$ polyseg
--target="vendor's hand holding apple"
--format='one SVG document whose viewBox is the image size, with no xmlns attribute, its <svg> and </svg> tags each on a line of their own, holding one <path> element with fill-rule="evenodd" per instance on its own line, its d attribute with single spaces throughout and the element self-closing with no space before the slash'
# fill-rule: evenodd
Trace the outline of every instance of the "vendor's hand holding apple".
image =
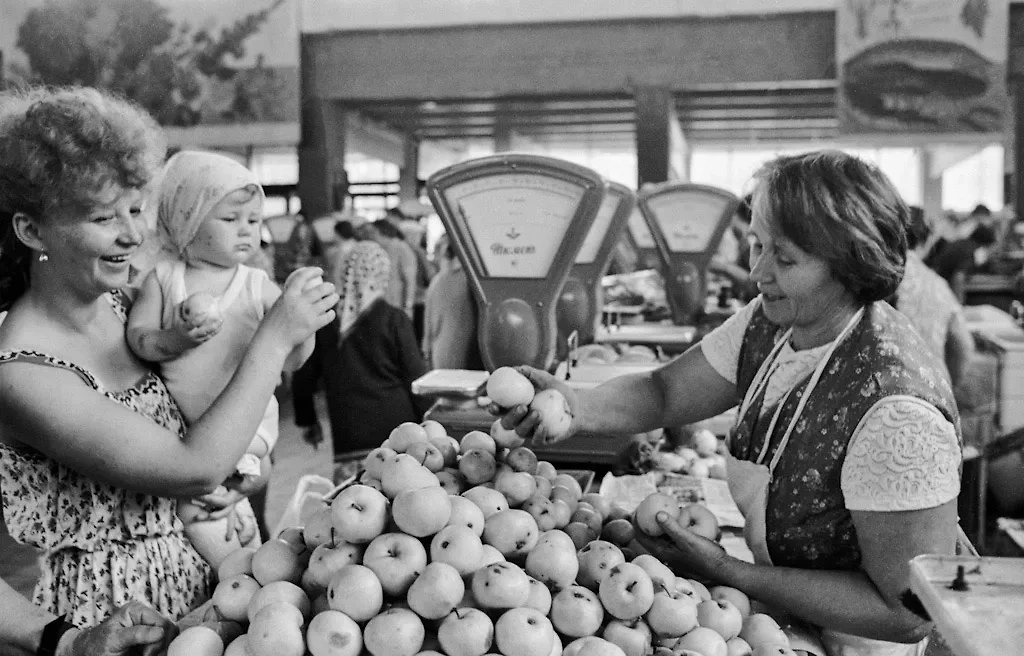
<svg viewBox="0 0 1024 656">
<path fill-rule="evenodd" d="M 664 533 L 663 537 L 651 537 L 640 530 L 636 530 L 636 540 L 642 548 L 669 566 L 673 571 L 697 578 L 727 583 L 728 579 L 727 574 L 729 567 L 737 560 L 727 554 L 718 543 L 680 525 L 679 520 L 671 517 L 669 513 L 663 511 L 656 514 L 656 520 Z"/>
<path fill-rule="evenodd" d="M 573 435 L 578 429 L 579 403 L 575 394 L 565 383 L 549 373 L 527 366 L 519 366 L 514 369 L 528 380 L 536 391 L 531 401 L 508 407 L 493 403 L 487 408 L 492 414 L 501 416 L 501 426 L 514 431 L 520 436 L 544 444 L 559 442 Z"/>
</svg>

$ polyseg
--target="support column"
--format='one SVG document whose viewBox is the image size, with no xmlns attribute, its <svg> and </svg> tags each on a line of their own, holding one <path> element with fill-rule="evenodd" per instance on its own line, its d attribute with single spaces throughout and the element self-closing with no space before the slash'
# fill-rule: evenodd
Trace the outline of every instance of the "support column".
<svg viewBox="0 0 1024 656">
<path fill-rule="evenodd" d="M 1010 84 L 1012 105 L 1013 125 L 1013 160 L 1014 164 L 1013 171 L 1013 204 L 1016 217 L 1024 217 L 1024 81 L 1014 81 Z"/>
<path fill-rule="evenodd" d="M 343 112 L 331 102 L 317 99 L 308 99 L 301 107 L 301 139 L 299 149 L 299 194 L 302 204 L 302 214 L 308 218 L 314 218 L 341 209 L 341 201 L 347 189 L 347 176 L 344 166 L 345 140 L 345 125 Z"/>
<path fill-rule="evenodd" d="M 671 126 L 676 120 L 672 93 L 667 87 L 641 86 L 634 91 L 636 106 L 636 128 L 638 179 L 638 188 L 646 183 L 664 182 L 670 180 L 672 131 Z"/>
<path fill-rule="evenodd" d="M 933 152 L 929 147 L 923 147 L 918 150 L 920 183 L 922 192 L 921 206 L 926 216 L 933 220 L 941 217 L 943 212 L 942 199 L 943 184 L 942 179 L 942 170 L 936 171 L 936 164 Z"/>
<path fill-rule="evenodd" d="M 419 201 L 419 140 L 407 135 L 403 144 L 403 161 L 399 171 L 399 203 L 406 201 Z"/>
</svg>

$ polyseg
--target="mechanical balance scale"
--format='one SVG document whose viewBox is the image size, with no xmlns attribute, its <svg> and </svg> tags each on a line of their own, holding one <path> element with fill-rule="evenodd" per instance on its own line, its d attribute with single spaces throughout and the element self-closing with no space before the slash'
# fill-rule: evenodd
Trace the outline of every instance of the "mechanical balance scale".
<svg viewBox="0 0 1024 656">
<path fill-rule="evenodd" d="M 427 180 L 427 194 L 441 220 L 466 271 L 478 309 L 477 336 L 483 362 L 489 372 L 499 367 L 526 364 L 549 371 L 554 365 L 559 330 L 556 312 L 565 284 L 598 216 L 606 232 L 622 221 L 616 207 L 632 197 L 616 189 L 618 205 L 606 204 L 609 184 L 592 170 L 560 159 L 527 154 L 505 153 L 460 163 L 437 172 Z M 424 418 L 438 420 L 455 437 L 473 430 L 488 431 L 495 418 L 484 409 L 479 395 L 488 372 L 435 369 L 413 383 L 413 392 L 438 398 Z M 537 449 L 538 455 L 552 462 L 594 463 L 603 451 L 606 461 L 613 461 L 622 445 L 615 439 L 579 436 L 562 443 Z M 562 301 L 563 325 L 586 322 L 586 303 L 598 307 L 591 284 L 582 278 L 572 284 L 573 298 Z M 611 258 L 602 238 L 590 244 L 583 254 Z"/>
<path fill-rule="evenodd" d="M 613 320 L 595 335 L 595 342 L 614 344 L 631 343 L 663 348 L 666 352 L 679 353 L 697 341 L 701 335 L 705 301 L 708 288 L 707 269 L 741 200 L 729 192 L 712 186 L 680 182 L 667 182 L 644 187 L 638 194 L 637 203 L 640 221 L 635 217 L 630 220 L 627 233 L 641 255 L 652 248 L 659 256 L 667 301 L 672 317 L 672 323 L 623 324 L 615 320 L 614 308 L 605 308 Z"/>
</svg>

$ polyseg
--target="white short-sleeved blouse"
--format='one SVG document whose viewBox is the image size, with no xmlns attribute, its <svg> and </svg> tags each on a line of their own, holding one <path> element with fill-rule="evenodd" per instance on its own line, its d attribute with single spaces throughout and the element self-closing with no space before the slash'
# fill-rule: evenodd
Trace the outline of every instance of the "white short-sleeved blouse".
<svg viewBox="0 0 1024 656">
<path fill-rule="evenodd" d="M 959 468 L 961 453 L 954 426 L 931 404 L 915 397 L 894 396 L 881 399 L 862 419 L 849 445 L 841 474 L 842 489 L 848 510 L 875 511 L 917 510 L 939 506 L 957 497 L 960 489 Z M 721 375 L 735 385 L 743 337 L 759 301 L 755 299 L 701 340 L 702 351 L 709 363 Z M 795 352 L 787 342 L 780 352 L 778 362 L 768 381 L 762 411 L 772 408 L 787 391 L 808 376 L 828 349 L 828 345 Z"/>
</svg>

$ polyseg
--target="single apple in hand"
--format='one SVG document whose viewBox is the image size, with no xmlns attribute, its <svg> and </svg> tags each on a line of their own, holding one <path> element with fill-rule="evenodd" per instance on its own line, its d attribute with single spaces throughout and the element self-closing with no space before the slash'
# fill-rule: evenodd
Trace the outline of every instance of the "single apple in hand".
<svg viewBox="0 0 1024 656">
<path fill-rule="evenodd" d="M 717 540 L 720 535 L 719 525 L 716 517 L 707 507 L 699 503 L 692 503 L 681 508 L 677 517 L 677 521 L 679 525 L 709 540 Z"/>
<path fill-rule="evenodd" d="M 666 512 L 670 518 L 678 518 L 680 511 L 679 502 L 675 497 L 662 493 L 651 493 L 638 506 L 635 512 L 635 522 L 638 528 L 647 535 L 653 537 L 664 535 L 664 531 L 656 518 L 659 512 Z"/>
<path fill-rule="evenodd" d="M 486 393 L 490 400 L 503 408 L 511 408 L 518 405 L 528 405 L 534 397 L 534 387 L 528 378 L 511 367 L 499 367 L 488 376 L 486 383 Z"/>
<path fill-rule="evenodd" d="M 199 326 L 208 321 L 223 321 L 223 315 L 216 296 L 208 292 L 201 291 L 191 294 L 179 305 L 179 315 L 182 321 L 191 327 Z"/>
<path fill-rule="evenodd" d="M 540 418 L 537 428 L 537 432 L 544 442 L 554 442 L 563 439 L 569 434 L 573 418 L 570 407 L 563 394 L 555 389 L 545 389 L 535 394 L 529 406 L 531 411 L 536 411 Z"/>
</svg>

